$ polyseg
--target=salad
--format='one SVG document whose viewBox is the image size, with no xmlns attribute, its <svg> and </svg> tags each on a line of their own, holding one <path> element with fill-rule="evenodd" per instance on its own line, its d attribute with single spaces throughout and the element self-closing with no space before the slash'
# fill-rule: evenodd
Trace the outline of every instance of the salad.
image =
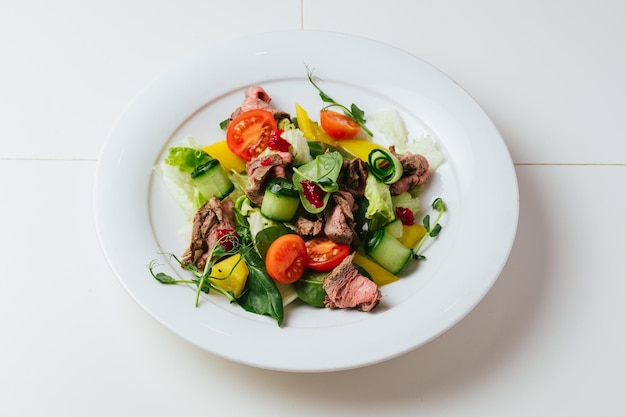
<svg viewBox="0 0 626 417">
<path fill-rule="evenodd" d="M 308 70 L 308 80 L 318 92 L 323 104 L 316 123 L 300 105 L 295 104 L 295 115 L 273 106 L 269 94 L 260 86 L 249 87 L 241 104 L 220 125 L 227 139 L 205 146 L 188 137 L 169 149 L 163 161 L 155 168 L 176 200 L 187 213 L 191 222 L 190 244 L 182 254 L 167 254 L 189 274 L 189 279 L 176 279 L 158 270 L 156 260 L 148 265 L 152 277 L 163 284 L 188 284 L 196 287 L 196 307 L 202 293 L 219 293 L 251 313 L 269 316 L 282 326 L 286 306 L 295 301 L 319 308 L 346 308 L 372 312 L 382 297 L 380 287 L 399 280 L 408 263 L 424 260 L 425 241 L 439 236 L 445 203 L 437 197 L 424 214 L 419 195 L 421 190 L 443 159 L 432 139 L 428 136 L 411 142 L 402 119 L 394 108 L 368 116 L 355 103 L 345 107 L 325 93 Z M 384 135 L 390 145 L 386 148 L 372 141 L 373 133 L 368 124 Z"/>
</svg>

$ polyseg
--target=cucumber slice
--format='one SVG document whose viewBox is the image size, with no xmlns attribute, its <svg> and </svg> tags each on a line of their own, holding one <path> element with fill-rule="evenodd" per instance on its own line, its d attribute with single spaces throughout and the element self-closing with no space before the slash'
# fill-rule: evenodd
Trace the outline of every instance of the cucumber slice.
<svg viewBox="0 0 626 417">
<path fill-rule="evenodd" d="M 261 213 L 268 218 L 277 221 L 290 221 L 294 217 L 299 205 L 300 200 L 299 193 L 291 181 L 283 178 L 277 178 L 270 181 L 265 191 L 263 202 L 261 208 Z"/>
<path fill-rule="evenodd" d="M 403 233 L 403 225 L 401 220 L 400 219 L 396 219 L 384 226 L 384 229 L 395 238 L 398 239 L 402 237 Z"/>
<path fill-rule="evenodd" d="M 411 256 L 411 250 L 402 245 L 399 241 L 383 228 L 373 232 L 366 243 L 366 252 L 371 258 L 388 271 L 393 274 L 397 274 L 404 268 Z"/>
<path fill-rule="evenodd" d="M 221 200 L 231 193 L 234 189 L 234 185 L 230 180 L 217 159 L 213 159 L 197 167 L 191 174 L 192 180 L 202 195 L 207 201 L 213 196 L 215 196 Z"/>
</svg>

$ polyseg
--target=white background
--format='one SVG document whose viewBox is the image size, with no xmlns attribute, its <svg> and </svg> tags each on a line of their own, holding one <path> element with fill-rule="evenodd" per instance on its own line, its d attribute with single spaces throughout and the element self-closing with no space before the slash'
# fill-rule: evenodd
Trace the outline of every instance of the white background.
<svg viewBox="0 0 626 417">
<path fill-rule="evenodd" d="M 448 1 L 378 0 L 160 1 L 20 1 L 0 0 L 0 302 L 0 416 L 132 416 L 141 415 L 374 416 L 626 416 L 623 394 L 626 383 L 626 269 L 622 258 L 626 242 L 626 116 L 626 3 L 619 1 Z M 98 155 L 110 129 L 133 97 L 172 65 L 214 43 L 250 34 L 287 29 L 323 29 L 364 36 L 399 47 L 433 64 L 461 85 L 481 104 L 502 133 L 513 158 L 520 187 L 520 218 L 517 240 L 499 280 L 479 306 L 451 330 L 421 348 L 385 363 L 355 370 L 317 374 L 281 373 L 242 366 L 211 355 L 174 336 L 140 309 L 115 279 L 100 250 L 93 220 L 92 191 Z M 371 60 L 366 51 L 355 69 Z"/>
</svg>

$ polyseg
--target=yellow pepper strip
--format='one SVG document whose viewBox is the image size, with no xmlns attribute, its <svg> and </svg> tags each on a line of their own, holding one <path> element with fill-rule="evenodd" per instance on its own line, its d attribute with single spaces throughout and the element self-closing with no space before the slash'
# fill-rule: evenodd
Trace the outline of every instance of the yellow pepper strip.
<svg viewBox="0 0 626 417">
<path fill-rule="evenodd" d="M 337 142 L 325 133 L 321 127 L 317 123 L 310 119 L 305 109 L 298 104 L 295 105 L 296 112 L 296 116 L 298 123 L 298 127 L 302 132 L 306 139 L 311 140 L 322 142 L 336 146 L 337 146 Z"/>
<path fill-rule="evenodd" d="M 384 147 L 373 142 L 368 140 L 362 139 L 348 139 L 346 140 L 337 141 L 336 145 L 348 151 L 354 155 L 367 162 L 369 153 L 374 149 L 385 149 Z"/>
<path fill-rule="evenodd" d="M 226 291 L 231 291 L 236 298 L 241 294 L 245 286 L 249 271 L 240 254 L 236 254 L 221 261 L 213 265 L 209 280 L 218 287 Z"/>
<path fill-rule="evenodd" d="M 417 244 L 422 238 L 426 233 L 425 227 L 421 224 L 415 224 L 411 225 L 402 225 L 402 236 L 399 237 L 398 240 L 402 245 L 410 249 L 416 246 Z"/>
<path fill-rule="evenodd" d="M 373 281 L 379 286 L 391 283 L 400 280 L 397 276 L 391 273 L 364 255 L 357 252 L 353 258 L 353 262 L 358 265 L 365 269 L 372 277 Z"/>
<path fill-rule="evenodd" d="M 329 136 L 322 128 L 318 123 L 313 122 L 312 127 L 315 133 L 315 136 L 317 141 L 326 143 L 332 145 L 338 146 L 340 143 L 334 139 Z"/>
<path fill-rule="evenodd" d="M 312 125 L 313 123 L 309 117 L 307 112 L 299 104 L 295 104 L 297 123 L 298 121 L 298 127 L 302 132 L 306 139 L 311 140 L 316 140 Z"/>
<path fill-rule="evenodd" d="M 245 170 L 246 162 L 234 154 L 232 152 L 228 147 L 226 140 L 223 140 L 201 148 L 212 157 L 218 160 L 223 168 L 228 172 L 232 169 L 238 172 Z"/>
</svg>

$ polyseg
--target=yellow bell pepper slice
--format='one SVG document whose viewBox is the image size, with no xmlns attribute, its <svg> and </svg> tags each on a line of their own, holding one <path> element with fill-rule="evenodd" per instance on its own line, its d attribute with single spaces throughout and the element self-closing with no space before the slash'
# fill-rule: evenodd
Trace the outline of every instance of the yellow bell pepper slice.
<svg viewBox="0 0 626 417">
<path fill-rule="evenodd" d="M 305 109 L 300 106 L 297 102 L 295 105 L 296 114 L 296 118 L 298 123 L 298 127 L 302 132 L 306 139 L 312 140 L 316 140 L 314 131 L 313 130 L 313 123 Z"/>
<path fill-rule="evenodd" d="M 296 112 L 296 116 L 298 123 L 298 127 L 302 132 L 306 139 L 311 140 L 322 142 L 336 146 L 337 142 L 325 133 L 321 127 L 317 123 L 310 119 L 305 109 L 298 104 L 295 105 Z"/>
<path fill-rule="evenodd" d="M 358 265 L 365 269 L 372 277 L 373 281 L 379 286 L 385 285 L 399 280 L 399 277 L 391 273 L 375 262 L 364 255 L 357 252 L 353 258 L 353 262 Z"/>
<path fill-rule="evenodd" d="M 426 233 L 425 227 L 421 224 L 415 224 L 411 225 L 402 225 L 402 236 L 399 237 L 398 240 L 402 245 L 408 248 L 414 248 Z"/>
<path fill-rule="evenodd" d="M 203 147 L 202 149 L 212 157 L 218 160 L 223 168 L 228 172 L 232 169 L 239 173 L 245 169 L 246 163 L 245 161 L 233 153 L 228 147 L 226 140 L 223 140 Z"/>
<path fill-rule="evenodd" d="M 236 298 L 242 293 L 245 286 L 249 272 L 247 267 L 240 254 L 236 254 L 221 261 L 213 265 L 209 279 L 212 283 L 223 290 L 232 292 Z"/>
<path fill-rule="evenodd" d="M 375 149 L 385 149 L 384 147 L 371 141 L 363 139 L 348 139 L 346 140 L 336 141 L 336 145 L 348 151 L 364 161 L 368 161 L 368 156 L 371 151 Z"/>
</svg>

